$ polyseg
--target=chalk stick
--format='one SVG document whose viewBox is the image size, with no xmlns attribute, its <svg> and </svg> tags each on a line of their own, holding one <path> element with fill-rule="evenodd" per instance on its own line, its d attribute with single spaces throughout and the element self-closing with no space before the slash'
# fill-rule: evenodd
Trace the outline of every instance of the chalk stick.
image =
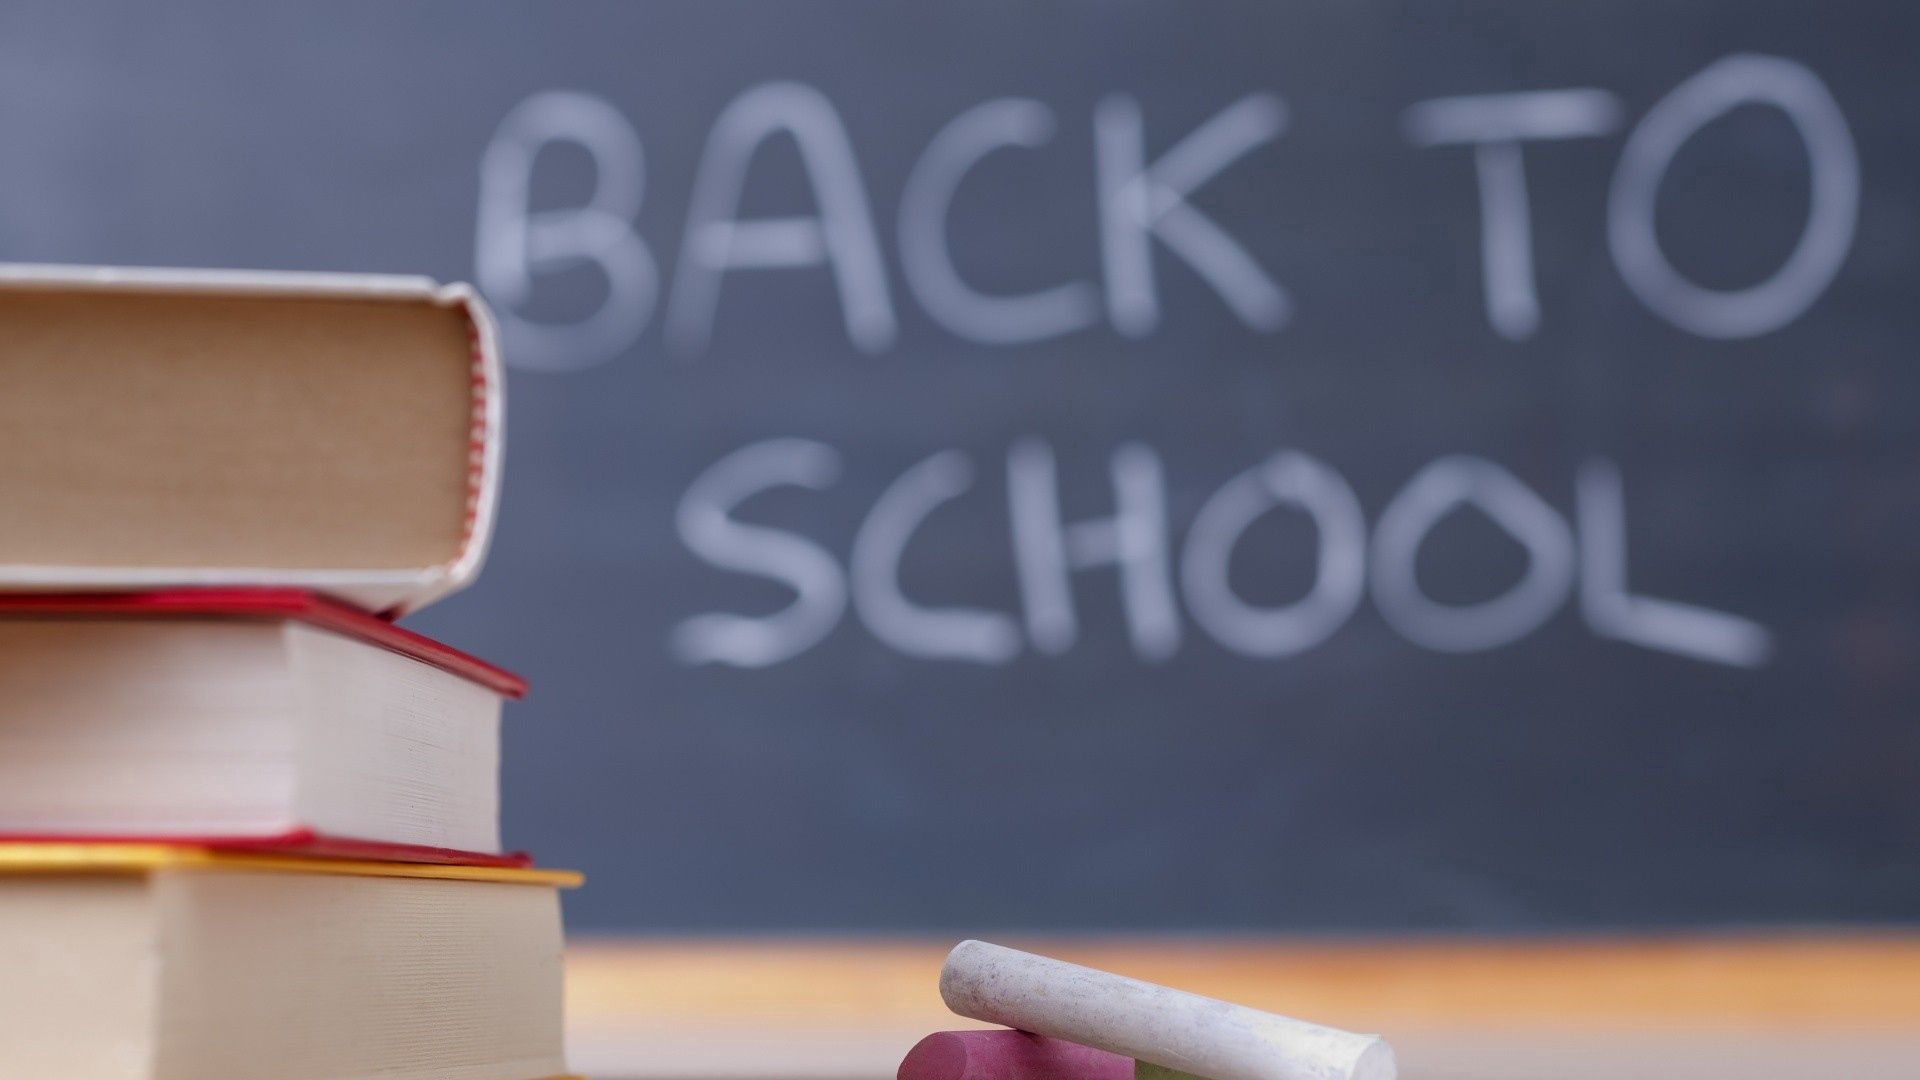
<svg viewBox="0 0 1920 1080">
<path fill-rule="evenodd" d="M 1391 1047 L 1378 1036 L 1350 1033 L 978 941 L 964 941 L 949 954 L 939 979 L 942 996 L 949 1008 L 960 1015 L 1089 1046 L 1213 1080 L 1396 1080 L 1397 1068 Z"/>
<path fill-rule="evenodd" d="M 896 1080 L 1133 1080 L 1135 1063 L 1127 1057 L 1090 1047 L 1030 1033 L 1003 1029 L 948 1031 L 926 1036 L 909 1051 L 899 1067 Z"/>
</svg>

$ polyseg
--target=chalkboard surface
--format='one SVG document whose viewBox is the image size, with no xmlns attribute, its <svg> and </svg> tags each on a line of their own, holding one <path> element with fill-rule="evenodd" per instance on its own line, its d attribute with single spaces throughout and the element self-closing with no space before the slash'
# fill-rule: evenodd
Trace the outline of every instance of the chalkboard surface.
<svg viewBox="0 0 1920 1080">
<path fill-rule="evenodd" d="M 590 875 L 570 909 L 579 930 L 1102 928 L 1523 929 L 1911 919 L 1920 909 L 1920 302 L 1920 14 L 1895 3 L 740 4 L 11 5 L 0 19 L 0 256 L 11 260 L 417 272 L 478 282 L 501 311 L 512 368 L 504 518 L 482 583 L 411 622 L 528 674 L 536 689 L 511 715 L 505 772 L 509 840 Z"/>
</svg>

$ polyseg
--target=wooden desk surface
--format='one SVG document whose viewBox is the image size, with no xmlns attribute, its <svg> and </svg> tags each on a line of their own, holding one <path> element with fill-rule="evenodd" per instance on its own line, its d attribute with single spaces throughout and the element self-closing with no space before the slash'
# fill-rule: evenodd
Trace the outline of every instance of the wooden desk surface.
<svg viewBox="0 0 1920 1080">
<path fill-rule="evenodd" d="M 1406 1077 L 1567 1080 L 1739 1077 L 1743 1080 L 1832 1080 L 1836 1077 L 1920 1078 L 1920 933 L 1566 940 L 1329 942 L 1262 939 L 1001 939 L 1003 943 L 1291 1015 L 1389 1035 L 1400 1049 Z M 884 1077 L 919 1035 L 973 1024 L 948 1014 L 937 995 L 937 974 L 949 940 L 764 940 L 580 941 L 569 956 L 569 1019 L 576 1068 L 602 1077 Z"/>
</svg>

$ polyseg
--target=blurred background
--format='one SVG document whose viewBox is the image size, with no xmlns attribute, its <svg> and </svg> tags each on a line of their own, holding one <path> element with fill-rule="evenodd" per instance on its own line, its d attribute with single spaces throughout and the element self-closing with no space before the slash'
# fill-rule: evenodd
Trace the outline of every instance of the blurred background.
<svg viewBox="0 0 1920 1080">
<path fill-rule="evenodd" d="M 1347 1026 L 1404 1035 L 1420 1076 L 1909 1076 L 1920 1045 L 1920 567 L 1919 158 L 1912 137 L 1920 14 L 1882 3 L 803 4 L 659 1 L 627 4 L 9 4 L 0 28 L 0 257 L 20 261 L 406 272 L 477 282 L 500 316 L 511 377 L 504 512 L 481 584 L 410 621 L 530 677 L 534 694 L 508 713 L 506 839 L 590 877 L 569 900 L 577 1064 L 600 1075 L 883 1076 L 917 1034 L 944 1025 L 932 981 L 945 943 L 980 934 Z"/>
</svg>

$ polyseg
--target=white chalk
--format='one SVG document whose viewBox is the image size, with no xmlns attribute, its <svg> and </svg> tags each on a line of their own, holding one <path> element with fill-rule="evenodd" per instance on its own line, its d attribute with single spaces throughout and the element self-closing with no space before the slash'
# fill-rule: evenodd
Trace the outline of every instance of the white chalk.
<svg viewBox="0 0 1920 1080">
<path fill-rule="evenodd" d="M 964 941 L 949 954 L 940 977 L 941 994 L 948 1007 L 958 1015 L 1095 1047 L 1210 1080 L 1396 1080 L 1397 1068 L 1392 1048 L 1379 1036 L 1350 1033 L 978 941 Z"/>
</svg>

